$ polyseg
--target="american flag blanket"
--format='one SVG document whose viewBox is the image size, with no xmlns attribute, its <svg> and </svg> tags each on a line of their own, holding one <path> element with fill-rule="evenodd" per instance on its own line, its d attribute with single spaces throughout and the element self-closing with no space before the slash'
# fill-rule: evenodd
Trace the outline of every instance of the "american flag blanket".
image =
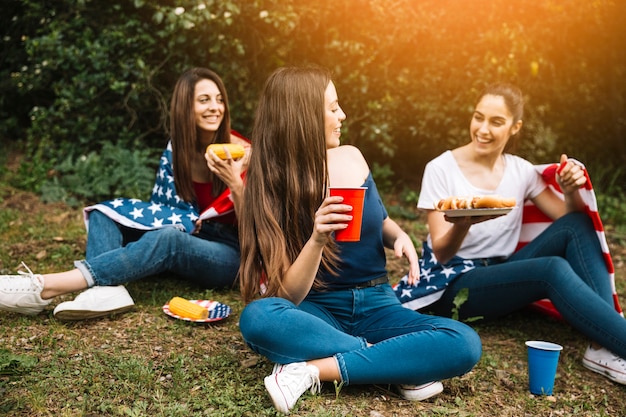
<svg viewBox="0 0 626 417">
<path fill-rule="evenodd" d="M 413 285 L 408 285 L 408 275 L 404 276 L 399 283 L 393 286 L 394 291 L 404 307 L 416 310 L 420 309 L 429 305 L 440 299 L 448 285 L 460 274 L 468 271 L 476 267 L 473 260 L 464 259 L 456 256 L 445 264 L 440 264 L 435 257 L 427 243 L 423 242 L 422 256 L 420 258 L 420 279 L 418 283 Z"/>
<path fill-rule="evenodd" d="M 183 200 L 177 195 L 175 187 L 172 164 L 172 146 L 169 142 L 161 157 L 150 199 L 148 202 L 137 199 L 127 198 L 118 198 L 93 205 L 84 208 L 84 217 L 86 226 L 88 227 L 88 216 L 91 211 L 98 210 L 121 225 L 140 230 L 152 230 L 164 227 L 176 227 L 191 234 L 195 229 L 195 224 L 198 219 L 209 219 L 229 213 L 235 209 L 228 188 L 216 198 L 212 205 L 199 214 L 197 205 Z"/>
<path fill-rule="evenodd" d="M 403 277 L 393 288 L 397 296 L 405 307 L 416 310 L 427 306 L 440 299 L 448 284 L 459 274 L 475 267 L 473 261 L 456 257 L 444 266 L 437 262 L 429 247 L 424 243 L 420 261 L 421 273 L 420 282 L 416 285 L 411 286 L 407 284 L 407 276 Z M 613 291 L 614 306 L 617 312 L 623 315 L 618 299 L 615 284 L 614 267 L 610 254 L 602 222 L 597 207 L 596 197 L 587 170 L 584 170 L 587 182 L 580 192 L 585 204 L 585 211 L 591 218 L 595 227 L 600 244 Z M 517 248 L 519 249 L 528 243 L 546 229 L 551 224 L 552 220 L 537 208 L 531 201 L 526 201 L 523 207 L 522 228 Z M 563 199 L 563 196 L 555 178 L 555 173 L 560 164 L 535 165 L 535 167 L 553 193 Z M 560 314 L 548 299 L 532 303 L 531 307 L 556 318 L 561 318 Z"/>
<path fill-rule="evenodd" d="M 585 204 L 585 211 L 592 221 L 594 225 L 600 244 L 611 284 L 613 295 L 613 299 L 615 310 L 623 316 L 623 312 L 619 302 L 615 285 L 614 267 L 607 242 L 603 224 L 598 211 L 596 196 L 587 170 L 585 168 L 584 172 L 587 180 L 584 188 L 581 188 L 580 193 Z M 527 201 L 523 208 L 522 228 L 520 238 L 517 249 L 519 249 L 527 244 L 535 237 L 548 227 L 552 220 L 537 208 L 531 201 Z M 552 192 L 561 198 L 563 198 L 559 185 L 556 181 L 555 174 L 559 167 L 559 164 L 547 164 L 545 165 L 537 165 L 536 168 Z M 532 304 L 531 307 L 559 319 L 563 318 L 548 299 L 544 299 Z M 584 167 L 582 163 L 575 161 L 579 164 Z"/>
</svg>

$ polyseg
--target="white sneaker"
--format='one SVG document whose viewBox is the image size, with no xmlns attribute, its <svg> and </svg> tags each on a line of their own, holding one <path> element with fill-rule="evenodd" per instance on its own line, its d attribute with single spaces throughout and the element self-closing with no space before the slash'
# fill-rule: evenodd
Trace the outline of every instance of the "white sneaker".
<svg viewBox="0 0 626 417">
<path fill-rule="evenodd" d="M 73 301 L 69 301 L 58 304 L 54 310 L 54 315 L 58 320 L 69 321 L 88 319 L 126 312 L 134 307 L 134 302 L 124 285 L 119 286 L 95 286 L 88 289 L 79 294 Z"/>
<path fill-rule="evenodd" d="M 604 348 L 595 349 L 589 345 L 583 357 L 583 364 L 586 368 L 603 375 L 615 382 L 622 384 L 626 384 L 626 360 L 616 355 L 610 351 Z"/>
<path fill-rule="evenodd" d="M 297 362 L 284 365 L 276 364 L 273 369 L 273 373 L 264 379 L 264 384 L 269 394 L 276 409 L 283 413 L 288 414 L 302 394 L 309 388 L 312 395 L 320 391 L 319 369 L 316 366 L 308 365 L 304 362 Z"/>
<path fill-rule="evenodd" d="M 38 315 L 52 300 L 42 300 L 41 295 L 44 285 L 43 277 L 40 275 L 35 275 L 22 261 L 22 265 L 26 268 L 28 272 L 18 271 L 18 275 L 0 275 L 0 310 L 15 312 L 27 315 Z"/>
<path fill-rule="evenodd" d="M 398 389 L 400 394 L 404 399 L 412 401 L 421 401 L 427 399 L 436 395 L 443 391 L 443 386 L 441 382 L 437 381 L 427 383 L 420 385 L 410 385 L 404 384 L 398 385 Z"/>
</svg>

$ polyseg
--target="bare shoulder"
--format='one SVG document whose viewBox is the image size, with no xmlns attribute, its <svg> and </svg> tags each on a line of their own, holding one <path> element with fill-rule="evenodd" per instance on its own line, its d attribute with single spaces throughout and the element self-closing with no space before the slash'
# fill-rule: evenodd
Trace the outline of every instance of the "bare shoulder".
<svg viewBox="0 0 626 417">
<path fill-rule="evenodd" d="M 368 165 L 363 155 L 360 150 L 356 147 L 352 145 L 343 145 L 338 147 L 328 150 L 328 155 L 346 162 L 358 164 L 363 164 Z"/>
<path fill-rule="evenodd" d="M 344 145 L 328 150 L 329 173 L 331 178 L 331 184 L 334 186 L 360 186 L 365 180 L 369 173 L 369 167 L 364 157 L 358 148 L 350 145 Z"/>
</svg>

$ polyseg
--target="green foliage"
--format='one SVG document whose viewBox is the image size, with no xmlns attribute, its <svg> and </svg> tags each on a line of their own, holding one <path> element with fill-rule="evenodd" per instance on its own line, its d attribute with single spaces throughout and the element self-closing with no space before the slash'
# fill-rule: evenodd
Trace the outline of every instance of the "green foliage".
<svg viewBox="0 0 626 417">
<path fill-rule="evenodd" d="M 16 183 L 37 191 L 63 160 L 76 160 L 102 148 L 104 142 L 131 149 L 162 149 L 167 136 L 168 104 L 174 82 L 185 67 L 206 65 L 223 76 L 232 106 L 233 128 L 249 135 L 258 93 L 268 74 L 278 66 L 310 63 L 328 66 L 334 73 L 341 104 L 348 117 L 344 125 L 344 139 L 360 148 L 379 173 L 385 189 L 393 182 L 415 182 L 426 162 L 446 149 L 465 143 L 472 106 L 482 86 L 493 81 L 510 81 L 520 85 L 528 98 L 519 153 L 536 163 L 556 161 L 562 151 L 583 161 L 599 161 L 614 167 L 626 164 L 625 126 L 626 62 L 620 43 L 626 36 L 626 3 L 612 0 L 569 2 L 510 0 L 472 0 L 471 13 L 456 0 L 348 0 L 341 2 L 315 0 L 135 1 L 7 0 L 0 17 L 3 66 L 0 70 L 0 116 L 5 121 L 0 128 L 0 137 L 24 142 L 29 155 Z M 626 186 L 626 172 L 621 170 L 614 181 L 620 191 Z"/>
<path fill-rule="evenodd" d="M 97 201 L 107 199 L 111 196 L 123 196 L 145 200 L 149 200 L 151 188 L 154 182 L 155 170 L 148 162 L 156 160 L 147 149 L 126 149 L 106 141 L 99 152 L 93 151 L 76 159 L 69 156 L 57 165 L 57 173 L 42 186 L 41 191 L 43 202 L 58 201 L 64 201 L 72 205 L 76 205 L 82 201 L 88 200 Z"/>
<path fill-rule="evenodd" d="M 0 349 L 0 375 L 17 375 L 29 371 L 37 364 L 38 360 L 36 357 L 25 355 L 19 355 L 11 353 L 9 350 L 4 349 Z"/>
<path fill-rule="evenodd" d="M 39 362 L 28 372 L 0 376 L 0 416 L 198 416 L 235 417 L 278 416 L 262 381 L 272 371 L 272 363 L 251 351 L 240 335 L 239 320 L 244 305 L 237 289 L 203 290 L 166 273 L 162 276 L 129 283 L 127 287 L 135 302 L 134 311 L 112 317 L 74 322 L 60 322 L 53 317 L 53 309 L 58 303 L 75 298 L 75 294 L 58 297 L 40 314 L 32 317 L 6 312 L 0 313 L 0 346 L 13 355 L 37 358 Z M 291 414 L 310 417 L 377 416 L 516 416 L 521 414 L 536 416 L 621 416 L 626 408 L 625 388 L 585 369 L 579 362 L 588 344 L 587 338 L 568 325 L 530 311 L 521 311 L 497 320 L 473 323 L 483 342 L 483 357 L 470 373 L 444 381 L 445 391 L 430 401 L 408 402 L 386 387 L 354 384 L 341 387 L 340 396 L 331 384 L 324 384 L 320 395 L 304 394 Z M 13 273 L 20 259 L 36 273 L 57 272 L 69 267 L 84 254 L 84 227 L 81 210 L 69 208 L 63 204 L 40 205 L 29 194 L 0 183 L 0 241 L 0 273 Z M 564 343 L 565 349 L 560 359 L 554 402 L 528 393 L 525 341 L 530 339 L 551 340 Z M 163 314 L 162 305 L 176 295 L 192 298 L 218 300 L 232 307 L 232 315 L 224 321 L 208 324 L 186 323 Z M 60 245 L 59 237 L 68 244 L 82 241 L 72 253 L 62 253 L 60 260 L 53 259 Z M 623 277 L 625 261 L 623 250 L 615 250 L 616 277 Z M 427 232 L 421 221 L 407 223 L 406 230 L 420 230 L 418 236 L 423 239 Z M 626 294 L 626 280 L 616 279 L 617 290 L 622 303 Z M 407 260 L 390 260 L 395 263 L 405 269 Z"/>
<path fill-rule="evenodd" d="M 388 191 L 392 188 L 393 171 L 390 165 L 387 164 L 383 165 L 377 162 L 374 162 L 371 167 L 372 175 L 375 179 L 378 188 L 379 188 L 383 191 Z"/>
<path fill-rule="evenodd" d="M 29 100 L 23 100 L 16 85 L 12 79 L 16 71 L 21 70 L 27 62 L 28 58 L 23 45 L 23 37 L 27 37 L 38 28 L 37 17 L 26 14 L 21 0 L 5 0 L 2 4 L 2 13 L 0 13 L 0 31 L 3 35 L 0 41 L 0 86 L 0 121 L 0 140 L 7 138 L 16 138 L 24 136 L 24 129 L 29 125 L 28 112 L 33 103 Z M 16 20 L 16 16 L 21 17 Z"/>
<path fill-rule="evenodd" d="M 344 381 L 338 382 L 337 380 L 333 380 L 333 382 L 335 393 L 335 399 L 337 400 L 339 397 L 341 390 L 342 389 L 344 385 Z"/>
<path fill-rule="evenodd" d="M 417 205 L 419 198 L 419 193 L 414 190 L 410 189 L 405 189 L 403 193 L 403 197 L 402 197 L 405 202 L 415 206 Z"/>
<path fill-rule="evenodd" d="M 591 161 L 586 163 L 587 168 L 596 193 L 598 209 L 605 224 L 620 225 L 626 225 L 626 184 L 623 182 L 626 177 L 626 168 L 621 165 L 608 164 L 603 161 Z"/>
<path fill-rule="evenodd" d="M 469 296 L 469 289 L 465 288 L 462 288 L 457 294 L 454 299 L 453 302 L 454 306 L 452 309 L 452 318 L 455 320 L 459 320 L 459 310 L 462 305 L 466 302 Z"/>
<path fill-rule="evenodd" d="M 452 318 L 455 320 L 459 320 L 460 307 L 468 300 L 469 296 L 469 288 L 461 288 L 453 299 L 454 308 L 453 306 L 452 311 Z M 462 320 L 465 322 L 470 322 L 480 320 L 484 317 L 481 316 L 474 317 L 470 317 Z"/>
<path fill-rule="evenodd" d="M 398 194 L 397 201 L 393 199 L 384 202 L 390 217 L 396 219 L 418 220 L 417 202 L 420 194 L 414 189 L 405 186 Z M 394 193 L 384 192 L 390 197 Z"/>
<path fill-rule="evenodd" d="M 603 194 L 597 194 L 597 204 L 604 223 L 615 225 L 626 225 L 626 192 L 621 192 L 615 195 Z"/>
</svg>

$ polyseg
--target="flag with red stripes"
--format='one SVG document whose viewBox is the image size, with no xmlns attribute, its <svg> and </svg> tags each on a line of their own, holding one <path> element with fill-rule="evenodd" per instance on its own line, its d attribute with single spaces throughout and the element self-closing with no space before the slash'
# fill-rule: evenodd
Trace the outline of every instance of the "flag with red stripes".
<svg viewBox="0 0 626 417">
<path fill-rule="evenodd" d="M 86 226 L 88 227 L 88 216 L 91 211 L 98 210 L 116 222 L 127 227 L 140 230 L 153 230 L 165 227 L 175 227 L 190 233 L 194 232 L 197 219 L 206 220 L 234 212 L 234 205 L 229 188 L 225 190 L 200 214 L 196 203 L 183 200 L 177 194 L 174 179 L 172 159 L 172 146 L 170 141 L 162 154 L 156 176 L 155 183 L 152 190 L 150 201 L 144 201 L 132 198 L 118 198 L 93 205 L 84 208 L 84 217 Z"/>
<path fill-rule="evenodd" d="M 596 196 L 587 170 L 585 168 L 584 172 L 587 180 L 584 186 L 579 191 L 585 205 L 585 211 L 592 221 L 594 225 L 602 250 L 607 270 L 610 276 L 614 305 L 616 311 L 623 315 L 623 312 L 619 303 L 615 285 L 614 267 L 607 242 L 603 224 L 598 211 Z M 552 220 L 542 212 L 529 200 L 523 205 L 522 229 L 517 249 L 519 249 L 527 244 L 542 232 L 551 224 Z M 556 179 L 555 174 L 560 164 L 535 165 L 535 167 L 538 171 L 549 188 L 553 192 L 560 198 L 564 198 Z M 544 299 L 532 304 L 532 307 L 557 318 L 561 318 L 560 314 L 548 299 Z M 577 163 L 584 167 L 582 163 L 575 161 Z"/>
</svg>

